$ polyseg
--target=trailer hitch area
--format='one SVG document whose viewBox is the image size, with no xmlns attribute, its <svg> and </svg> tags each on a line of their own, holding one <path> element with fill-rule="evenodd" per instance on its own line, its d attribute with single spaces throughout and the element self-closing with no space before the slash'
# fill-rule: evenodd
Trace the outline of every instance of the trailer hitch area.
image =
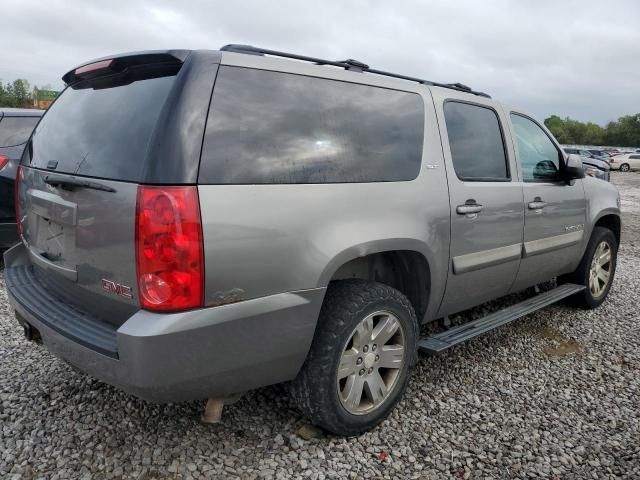
<svg viewBox="0 0 640 480">
<path fill-rule="evenodd" d="M 42 343 L 42 339 L 38 330 L 29 324 L 25 322 L 23 326 L 24 335 L 27 340 L 40 344 Z"/>
</svg>

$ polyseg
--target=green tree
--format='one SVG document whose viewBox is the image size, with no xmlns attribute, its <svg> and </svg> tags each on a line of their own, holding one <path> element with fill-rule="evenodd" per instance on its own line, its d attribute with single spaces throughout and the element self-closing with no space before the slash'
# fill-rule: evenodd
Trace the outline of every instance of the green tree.
<svg viewBox="0 0 640 480">
<path fill-rule="evenodd" d="M 13 89 L 13 85 L 7 82 L 4 86 L 0 81 L 0 107 L 16 107 L 17 103 Z"/>
<path fill-rule="evenodd" d="M 569 144 L 574 143 L 572 138 L 569 135 L 565 129 L 564 122 L 558 115 L 553 115 L 544 120 L 544 124 L 551 132 L 558 141 L 563 144 Z"/>
<path fill-rule="evenodd" d="M 12 82 L 13 92 L 14 96 L 16 100 L 16 104 L 20 107 L 27 107 L 31 106 L 32 98 L 30 92 L 31 89 L 28 81 L 24 79 L 17 79 Z"/>
<path fill-rule="evenodd" d="M 556 115 L 553 115 L 547 118 L 544 123 L 557 139 L 560 143 L 567 144 L 592 145 L 607 145 L 625 147 L 636 147 L 640 146 L 640 114 L 621 117 L 616 121 L 608 123 L 605 128 L 592 122 L 585 123 L 572 119 L 568 117 L 563 119 Z"/>
</svg>

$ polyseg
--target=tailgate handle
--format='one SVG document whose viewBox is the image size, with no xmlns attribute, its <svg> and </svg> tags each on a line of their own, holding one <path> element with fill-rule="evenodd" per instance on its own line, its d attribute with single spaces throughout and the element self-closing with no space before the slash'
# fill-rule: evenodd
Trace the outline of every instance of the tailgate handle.
<svg viewBox="0 0 640 480">
<path fill-rule="evenodd" d="M 41 268 L 49 270 L 54 272 L 74 282 L 77 282 L 77 271 L 71 268 L 58 265 L 51 261 L 47 259 L 40 253 L 39 253 L 34 249 L 30 247 L 27 247 L 30 259 L 33 263 L 37 265 Z"/>
</svg>

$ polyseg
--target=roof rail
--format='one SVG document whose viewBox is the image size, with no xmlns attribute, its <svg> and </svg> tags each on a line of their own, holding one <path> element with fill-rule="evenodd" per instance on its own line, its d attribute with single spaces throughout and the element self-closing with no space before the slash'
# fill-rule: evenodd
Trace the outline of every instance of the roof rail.
<svg viewBox="0 0 640 480">
<path fill-rule="evenodd" d="M 335 61 L 266 49 L 248 45 L 232 44 L 228 44 L 219 49 L 223 51 L 262 56 L 267 55 L 293 59 L 303 61 L 310 62 L 319 65 L 329 65 L 343 68 L 347 70 L 358 72 L 364 72 L 416 82 L 424 85 L 441 87 L 472 94 L 488 98 L 492 98 L 488 94 L 473 90 L 469 87 L 460 83 L 441 83 L 384 71 L 371 68 L 366 64 L 353 59 L 349 59 L 341 61 Z"/>
</svg>

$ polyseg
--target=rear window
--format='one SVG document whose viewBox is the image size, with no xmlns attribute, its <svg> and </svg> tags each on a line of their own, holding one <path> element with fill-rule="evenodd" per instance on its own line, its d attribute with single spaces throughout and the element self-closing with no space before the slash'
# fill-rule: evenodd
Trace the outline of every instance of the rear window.
<svg viewBox="0 0 640 480">
<path fill-rule="evenodd" d="M 37 123 L 40 117 L 9 117 L 5 116 L 0 119 L 0 147 L 6 147 L 24 144 L 28 139 Z"/>
<path fill-rule="evenodd" d="M 417 178 L 421 164 L 424 122 L 424 104 L 419 94 L 306 76 L 236 67 L 220 67 L 208 120 L 198 182 L 206 184 L 258 184 L 325 183 L 405 181 Z"/>
<path fill-rule="evenodd" d="M 138 72 L 137 77 L 124 80 L 120 77 L 101 79 L 94 85 L 82 83 L 67 88 L 52 105 L 36 129 L 31 144 L 31 167 L 44 168 L 55 166 L 54 171 L 124 181 L 141 181 L 147 148 L 163 106 L 175 79 L 175 70 L 171 75 L 149 78 Z"/>
</svg>

